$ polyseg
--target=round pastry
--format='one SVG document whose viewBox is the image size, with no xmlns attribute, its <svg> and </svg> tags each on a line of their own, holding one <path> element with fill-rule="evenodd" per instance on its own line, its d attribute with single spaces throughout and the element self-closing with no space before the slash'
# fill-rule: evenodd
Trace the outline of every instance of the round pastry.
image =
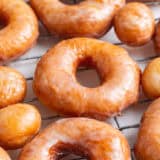
<svg viewBox="0 0 160 160">
<path fill-rule="evenodd" d="M 156 29 L 154 39 L 155 48 L 157 52 L 160 52 L 160 21 L 159 21 L 156 26 Z"/>
<path fill-rule="evenodd" d="M 4 24 L 4 28 L 0 29 L 0 63 L 3 63 L 9 60 L 14 59 L 19 56 L 23 54 L 27 50 L 32 47 L 34 43 L 35 43 L 38 36 L 38 24 L 37 19 L 34 13 L 30 7 L 22 0 L 0 0 L 0 22 Z"/>
<path fill-rule="evenodd" d="M 160 136 L 160 130 L 159 126 L 160 122 L 160 99 L 157 99 L 150 105 L 148 109 L 143 116 L 141 123 L 140 129 L 138 134 L 138 138 L 135 147 L 135 153 L 137 160 L 159 160 L 160 158 L 160 142 L 159 144 Z"/>
<path fill-rule="evenodd" d="M 22 101 L 24 98 L 26 94 L 26 80 L 24 78 L 20 73 L 13 69 L 12 68 L 0 66 L 0 108 L 7 107 L 9 105 L 17 103 Z"/>
<path fill-rule="evenodd" d="M 87 159 L 94 160 L 98 159 L 111 160 L 119 159 L 120 160 L 130 160 L 130 152 L 128 144 L 125 138 L 119 131 L 115 129 L 111 126 L 105 123 L 96 120 L 84 118 L 71 118 L 67 119 L 60 120 L 50 125 L 23 148 L 19 158 L 19 160 L 48 160 L 52 159 L 54 160 L 58 158 L 58 153 L 66 151 L 78 154 L 87 158 Z"/>
<path fill-rule="evenodd" d="M 132 46 L 138 46 L 146 44 L 152 37 L 154 33 L 155 27 L 155 23 L 153 14 L 149 7 L 148 8 L 145 4 L 136 2 L 131 2 L 133 3 L 129 3 L 116 14 L 114 21 L 115 31 L 120 40 L 125 43 Z"/>
<path fill-rule="evenodd" d="M 35 93 L 42 103 L 51 108 L 60 114 L 68 116 L 87 116 L 96 118 L 101 119 L 106 118 L 106 116 L 112 116 L 119 113 L 123 109 L 133 103 L 137 101 L 139 92 L 139 85 L 140 71 L 137 65 L 129 56 L 127 52 L 123 49 L 119 47 L 106 42 L 94 39 L 84 38 L 73 38 L 75 39 L 66 40 L 61 42 L 53 48 L 50 49 L 41 59 L 37 66 L 33 82 L 33 86 Z M 89 67 L 93 67 L 97 69 L 101 79 L 101 85 L 95 88 L 89 88 L 82 86 L 78 83 L 75 75 L 78 67 L 78 66 L 85 63 Z"/>
<path fill-rule="evenodd" d="M 144 3 L 148 2 L 146 3 L 155 2 L 160 2 L 160 0 L 127 0 L 127 2 L 136 2 L 134 1 L 138 2 L 136 1 L 141 2 L 146 2 Z"/>
<path fill-rule="evenodd" d="M 0 146 L 1 146 L 6 149 L 16 149 L 21 147 L 33 137 L 39 130 L 41 123 L 41 117 L 39 113 L 35 107 L 30 105 L 24 104 L 14 104 L 0 110 Z"/>
<path fill-rule="evenodd" d="M 11 160 L 8 154 L 4 149 L 0 147 L 0 160 Z"/>
<path fill-rule="evenodd" d="M 155 58 L 157 59 L 152 60 L 147 66 L 144 71 L 142 77 L 142 84 L 143 90 L 145 94 L 148 98 L 152 99 L 160 97 L 160 82 L 159 84 L 160 80 L 160 58 Z"/>
<path fill-rule="evenodd" d="M 110 28 L 112 20 L 115 14 L 118 10 L 120 8 L 125 4 L 125 0 L 109 0 L 111 1 L 105 0 L 100 0 L 102 1 L 94 0 L 86 0 L 78 4 L 72 5 L 67 5 L 58 0 L 31 0 L 31 5 L 35 11 L 39 18 L 41 20 L 48 30 L 48 31 L 61 37 L 67 38 L 70 37 L 80 37 L 84 36 L 91 37 L 99 37 L 105 34 Z"/>
</svg>

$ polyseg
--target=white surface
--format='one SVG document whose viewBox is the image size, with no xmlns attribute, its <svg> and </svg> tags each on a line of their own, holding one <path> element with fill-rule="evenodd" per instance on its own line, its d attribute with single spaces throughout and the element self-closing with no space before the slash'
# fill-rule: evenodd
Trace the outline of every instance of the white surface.
<svg viewBox="0 0 160 160">
<path fill-rule="evenodd" d="M 28 88 L 28 92 L 26 98 L 25 97 L 25 102 L 36 105 L 41 113 L 43 121 L 42 128 L 43 128 L 47 125 L 55 120 L 54 116 L 56 115 L 51 111 L 45 107 L 44 108 L 36 98 L 32 90 L 32 80 L 35 68 L 37 63 L 39 59 L 50 47 L 55 45 L 58 41 L 45 30 L 41 24 L 40 26 L 40 31 L 41 33 L 36 46 L 29 51 L 23 56 L 17 60 L 8 64 L 10 66 L 20 71 L 27 79 Z M 132 150 L 135 143 L 136 136 L 140 120 L 143 113 L 146 109 L 150 101 L 148 102 L 147 98 L 141 93 L 139 103 L 131 106 L 126 110 L 122 112 L 122 115 L 117 117 L 108 119 L 107 122 L 111 124 L 115 127 L 120 129 L 125 136 L 126 136 L 128 140 Z M 142 47 L 133 48 L 120 44 L 118 44 L 126 49 L 127 49 L 130 54 L 138 63 L 142 70 L 143 70 L 147 63 L 152 59 L 156 57 L 156 55 L 154 51 L 152 42 L 150 42 L 150 43 Z M 96 76 L 93 71 L 85 71 L 82 74 L 82 70 L 78 75 L 80 81 L 83 82 L 88 83 L 91 87 L 93 84 L 97 84 L 97 80 Z M 100 40 L 107 41 L 114 43 L 119 43 L 119 41 L 116 37 L 114 33 L 113 29 Z M 160 17 L 160 13 L 159 11 L 160 5 L 154 5 L 150 6 L 154 12 L 156 18 Z M 16 160 L 17 154 L 18 156 L 18 151 L 9 151 L 10 155 L 11 155 L 13 160 Z M 133 156 L 132 154 L 132 159 L 134 159 Z"/>
</svg>

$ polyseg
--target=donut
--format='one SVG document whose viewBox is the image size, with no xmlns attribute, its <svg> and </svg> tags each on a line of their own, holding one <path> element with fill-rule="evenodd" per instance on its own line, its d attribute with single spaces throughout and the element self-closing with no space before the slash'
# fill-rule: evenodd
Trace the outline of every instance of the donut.
<svg viewBox="0 0 160 160">
<path fill-rule="evenodd" d="M 0 66 L 0 108 L 7 107 L 9 105 L 17 103 L 22 101 L 24 98 L 26 94 L 26 81 L 24 77 L 17 71 L 11 68 L 7 67 Z"/>
<path fill-rule="evenodd" d="M 127 2 L 136 2 L 134 1 L 139 2 L 146 2 L 144 3 L 149 2 L 160 2 L 160 0 L 127 0 Z"/>
<path fill-rule="evenodd" d="M 142 120 L 135 147 L 135 153 L 137 160 L 159 160 L 160 158 L 160 145 L 159 141 L 160 137 L 160 130 L 159 126 L 160 122 L 160 115 L 159 117 L 160 111 L 160 99 L 157 99 L 150 105 L 148 109 L 144 114 Z"/>
<path fill-rule="evenodd" d="M 117 159 L 122 160 L 130 160 L 130 152 L 128 144 L 124 136 L 116 129 L 106 123 L 91 119 L 83 118 L 69 118 L 67 119 L 63 119 L 51 124 L 45 129 L 23 148 L 20 154 L 19 160 L 48 160 L 52 159 L 54 160 L 58 158 L 58 153 L 66 151 L 78 154 L 87 158 L 91 160 L 101 159 L 108 160 L 113 160 Z"/>
<path fill-rule="evenodd" d="M 156 26 L 156 29 L 154 39 L 154 43 L 156 51 L 158 54 L 160 51 L 160 21 L 159 21 Z"/>
<path fill-rule="evenodd" d="M 22 0 L 0 0 L 0 22 L 5 25 L 4 28 L 0 29 L 0 63 L 5 63 L 10 60 L 14 59 L 25 53 L 29 48 L 31 48 L 36 41 L 39 33 L 38 32 L 38 22 L 36 17 L 34 13 L 30 7 Z"/>
<path fill-rule="evenodd" d="M 88 38 L 74 38 L 72 39 L 64 40 L 48 51 L 41 59 L 37 66 L 33 82 L 33 88 L 35 93 L 39 99 L 44 105 L 49 107 L 58 113 L 67 116 L 84 116 L 96 118 L 101 119 L 118 114 L 121 110 L 125 108 L 129 105 L 137 101 L 139 92 L 139 85 L 140 71 L 136 63 L 129 57 L 127 52 L 123 49 L 117 46 L 115 46 L 109 43 L 94 39 Z M 96 68 L 100 76 L 101 80 L 101 84 L 94 88 L 89 88 L 82 86 L 78 83 L 75 75 L 77 70 L 78 66 L 85 63 L 89 67 Z"/>
<path fill-rule="evenodd" d="M 112 20 L 115 14 L 118 10 L 120 8 L 125 4 L 125 0 L 109 0 L 111 1 L 105 0 L 100 0 L 102 1 L 94 0 L 86 0 L 78 4 L 72 5 L 67 5 L 58 0 L 31 0 L 30 3 L 32 7 L 35 11 L 40 20 L 41 20 L 51 34 L 56 35 L 63 38 L 80 37 L 97 37 L 97 38 L 105 34 L 110 28 Z"/>
<path fill-rule="evenodd" d="M 129 3 L 121 9 L 119 11 L 116 15 L 114 21 L 114 25 L 115 31 L 119 39 L 124 43 L 131 46 L 140 46 L 145 44 L 151 40 L 155 30 L 155 25 L 154 16 L 152 12 L 149 7 L 148 8 L 145 4 L 137 2 L 131 2 L 133 3 Z"/>
<path fill-rule="evenodd" d="M 0 147 L 0 160 L 11 160 L 8 154 L 4 149 Z"/>
<path fill-rule="evenodd" d="M 1 146 L 6 149 L 15 149 L 20 148 L 26 143 L 31 140 L 32 137 L 39 131 L 41 123 L 41 117 L 39 113 L 35 107 L 31 105 L 25 104 L 14 104 L 0 110 L 0 146 Z"/>
<path fill-rule="evenodd" d="M 142 87 L 145 94 L 148 98 L 153 99 L 160 97 L 160 87 L 159 83 L 160 79 L 160 58 L 155 58 L 157 59 L 152 60 L 146 67 L 142 75 Z"/>
</svg>

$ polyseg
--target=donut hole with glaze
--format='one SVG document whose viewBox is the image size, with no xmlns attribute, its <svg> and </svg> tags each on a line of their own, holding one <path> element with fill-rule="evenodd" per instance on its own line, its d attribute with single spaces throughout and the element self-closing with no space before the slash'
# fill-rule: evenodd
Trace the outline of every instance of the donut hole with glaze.
<svg viewBox="0 0 160 160">
<path fill-rule="evenodd" d="M 89 151 L 87 151 L 84 147 L 77 144 L 78 145 L 68 144 L 60 143 L 56 145 L 56 148 L 55 146 L 52 148 L 50 150 L 51 153 L 55 153 L 55 152 L 57 153 L 53 155 L 56 156 L 52 158 L 54 159 L 55 158 L 58 160 L 69 159 L 67 160 L 74 159 L 78 159 L 89 160 L 90 155 Z"/>
<path fill-rule="evenodd" d="M 0 30 L 4 29 L 8 24 L 8 20 L 9 21 L 7 16 L 6 16 L 2 13 L 0 13 Z"/>
<path fill-rule="evenodd" d="M 78 4 L 84 1 L 85 0 L 58 0 L 64 4 L 69 5 L 73 5 Z"/>
<path fill-rule="evenodd" d="M 101 85 L 103 80 L 102 79 L 101 75 L 97 66 L 96 63 L 94 63 L 91 57 L 88 57 L 79 62 L 78 66 L 77 67 L 76 74 L 76 78 L 77 80 L 82 86 L 90 88 L 95 88 Z"/>
</svg>

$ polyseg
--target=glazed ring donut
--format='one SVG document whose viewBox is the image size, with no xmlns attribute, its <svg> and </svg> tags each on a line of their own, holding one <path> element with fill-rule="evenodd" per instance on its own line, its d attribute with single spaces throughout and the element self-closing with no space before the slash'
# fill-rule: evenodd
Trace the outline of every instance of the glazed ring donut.
<svg viewBox="0 0 160 160">
<path fill-rule="evenodd" d="M 127 52 L 123 49 L 117 46 L 112 45 L 112 44 L 94 39 L 84 38 L 76 38 L 64 41 L 63 41 L 47 52 L 43 57 L 38 64 L 34 77 L 33 86 L 35 93 L 42 103 L 51 108 L 60 114 L 70 116 L 87 116 L 101 119 L 102 118 L 106 118 L 106 116 L 110 116 L 114 115 L 118 113 L 129 105 L 137 101 L 139 92 L 139 85 L 140 71 L 136 63 L 129 57 Z M 86 63 L 88 66 L 95 67 L 100 75 L 102 81 L 101 85 L 95 88 L 89 88 L 82 86 L 78 83 L 75 75 L 78 67 L 82 63 Z"/>
<path fill-rule="evenodd" d="M 0 0 L 0 20 L 4 25 L 5 23 L 5 27 L 0 30 L 0 62 L 3 63 L 9 60 L 14 59 L 19 56 L 23 54 L 27 50 L 32 47 L 34 43 L 35 43 L 38 36 L 38 24 L 37 19 L 34 13 L 30 7 L 22 0 Z"/>
<path fill-rule="evenodd" d="M 61 37 L 66 37 L 64 38 L 73 37 L 80 37 L 84 36 L 91 37 L 99 37 L 105 34 L 109 29 L 111 25 L 111 22 L 117 10 L 125 4 L 125 0 L 109 0 L 111 1 L 105 0 L 86 0 L 78 4 L 74 5 L 68 5 L 64 4 L 58 0 L 31 0 L 31 5 L 35 11 L 39 18 L 41 20 L 48 30 L 48 31 Z"/>
<path fill-rule="evenodd" d="M 146 67 L 142 75 L 142 87 L 145 94 L 148 98 L 153 99 L 160 97 L 160 84 L 159 86 L 160 78 L 160 58 L 155 58 L 157 59 L 152 60 Z"/>
<path fill-rule="evenodd" d="M 54 160 L 58 158 L 58 153 L 61 152 L 66 151 L 78 154 L 86 157 L 91 160 L 103 159 L 104 160 L 130 160 L 130 152 L 128 144 L 126 140 L 122 134 L 111 126 L 105 123 L 95 120 L 84 118 L 71 118 L 60 120 L 54 123 L 49 126 L 24 147 L 20 155 L 19 160 L 49 160 L 53 159 Z"/>
<path fill-rule="evenodd" d="M 135 147 L 135 153 L 137 160 L 159 160 L 160 158 L 160 145 L 159 141 L 160 137 L 160 130 L 159 126 L 160 122 L 160 99 L 157 99 L 150 105 L 148 109 L 143 116 L 140 128 L 138 135 L 138 138 Z"/>
<path fill-rule="evenodd" d="M 26 81 L 24 77 L 17 71 L 11 68 L 7 67 L 0 66 L 0 108 L 7 107 L 9 105 L 17 103 L 22 101 L 24 98 L 26 94 L 26 90 L 27 86 L 26 85 Z"/>
<path fill-rule="evenodd" d="M 8 154 L 4 149 L 0 147 L 0 160 L 11 160 Z"/>
<path fill-rule="evenodd" d="M 134 1 L 138 2 L 136 1 L 141 2 L 160 2 L 160 0 L 127 0 L 127 2 L 136 2 Z"/>
<path fill-rule="evenodd" d="M 135 2 L 131 2 L 133 3 L 129 3 L 121 9 L 119 11 L 116 15 L 114 21 L 114 23 L 115 31 L 119 39 L 124 43 L 128 45 L 135 46 L 140 46 L 145 44 L 151 40 L 153 36 L 155 29 L 155 23 L 154 16 L 150 8 L 144 4 L 143 3 Z"/>
</svg>

